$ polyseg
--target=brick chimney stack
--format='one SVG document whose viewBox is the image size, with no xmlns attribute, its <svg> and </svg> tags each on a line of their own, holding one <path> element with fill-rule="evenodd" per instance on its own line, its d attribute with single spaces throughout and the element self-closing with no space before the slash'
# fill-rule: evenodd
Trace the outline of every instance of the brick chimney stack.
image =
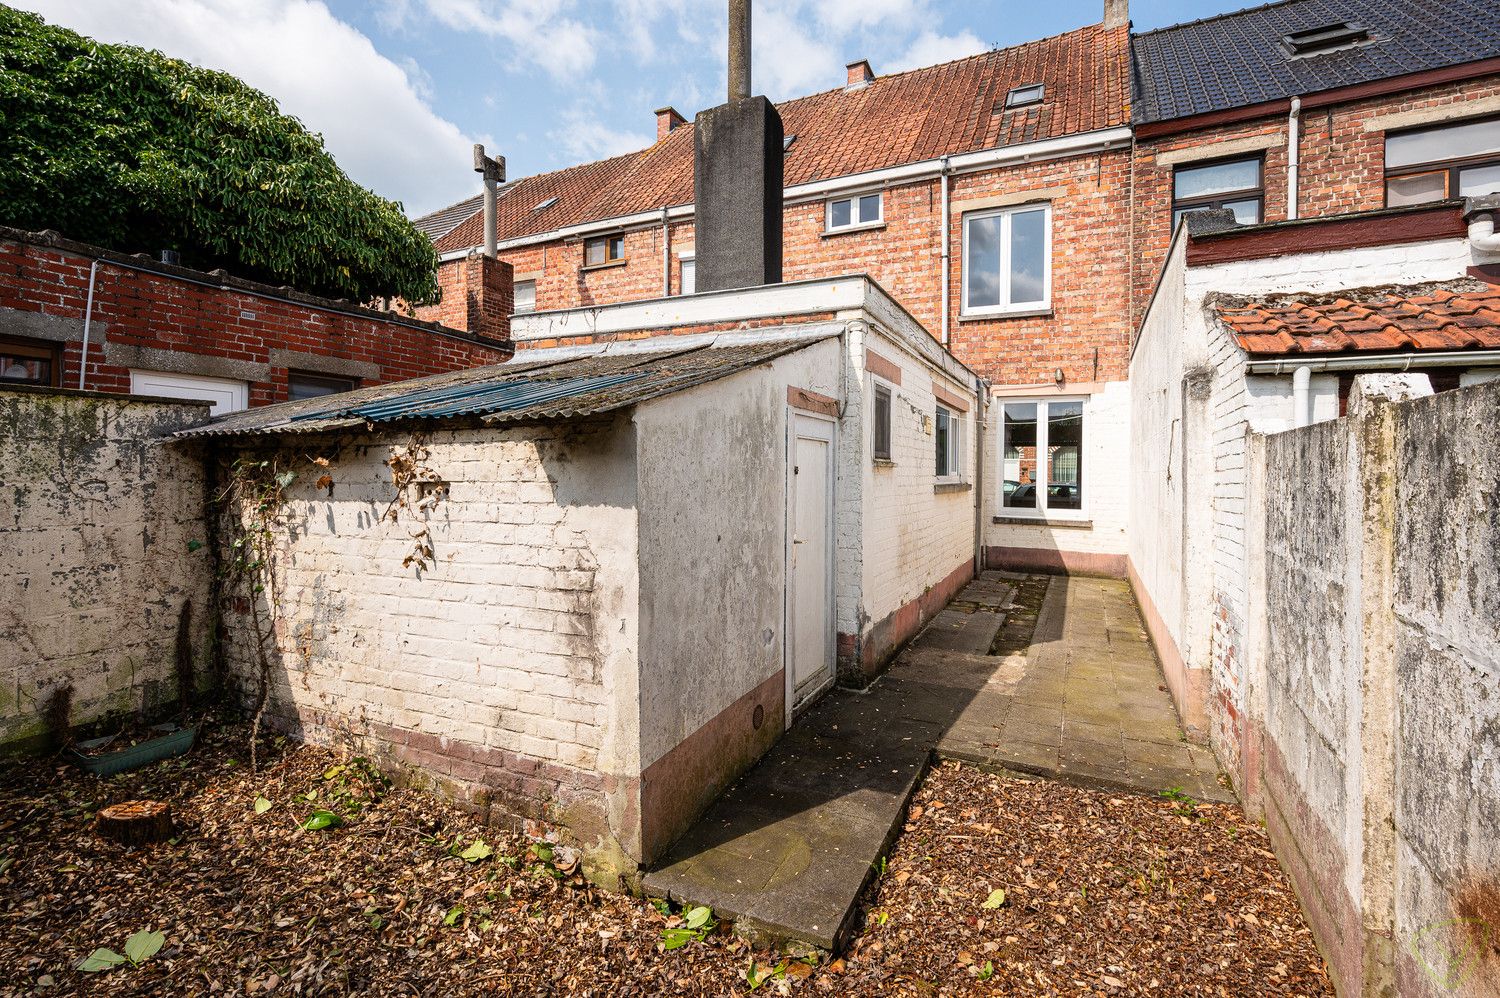
<svg viewBox="0 0 1500 998">
<path fill-rule="evenodd" d="M 845 89 L 846 92 L 858 90 L 868 86 L 874 80 L 874 75 L 868 60 L 859 60 L 847 64 L 847 77 Z"/>
<path fill-rule="evenodd" d="M 685 118 L 671 106 L 665 106 L 655 111 L 657 126 L 657 142 L 665 138 L 673 131 L 686 123 Z"/>
</svg>

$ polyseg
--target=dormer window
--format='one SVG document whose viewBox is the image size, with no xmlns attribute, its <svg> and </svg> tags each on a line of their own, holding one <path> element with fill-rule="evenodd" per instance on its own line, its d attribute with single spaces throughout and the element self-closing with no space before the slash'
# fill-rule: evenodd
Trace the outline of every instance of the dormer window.
<svg viewBox="0 0 1500 998">
<path fill-rule="evenodd" d="M 1044 97 L 1044 85 L 1039 83 L 1013 88 L 1008 92 L 1005 101 L 1005 107 L 1009 109 L 1027 106 L 1041 102 Z"/>
<path fill-rule="evenodd" d="M 1281 44 L 1287 55 L 1294 57 L 1313 55 L 1350 47 L 1370 40 L 1369 30 L 1357 23 L 1337 22 L 1330 24 L 1289 33 L 1281 38 Z"/>
</svg>

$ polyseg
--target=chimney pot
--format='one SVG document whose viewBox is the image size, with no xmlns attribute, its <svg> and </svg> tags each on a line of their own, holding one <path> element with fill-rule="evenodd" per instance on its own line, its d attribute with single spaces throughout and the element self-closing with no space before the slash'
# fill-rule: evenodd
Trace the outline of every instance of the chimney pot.
<svg viewBox="0 0 1500 998">
<path fill-rule="evenodd" d="M 847 78 L 845 88 L 846 92 L 862 89 L 873 82 L 874 76 L 872 69 L 868 60 L 861 59 L 847 64 Z"/>
<path fill-rule="evenodd" d="M 1104 0 L 1103 27 L 1108 28 L 1116 28 L 1130 24 L 1128 0 Z"/>
<path fill-rule="evenodd" d="M 673 131 L 686 123 L 685 118 L 671 106 L 664 106 L 655 111 L 657 126 L 657 141 L 664 139 Z"/>
</svg>

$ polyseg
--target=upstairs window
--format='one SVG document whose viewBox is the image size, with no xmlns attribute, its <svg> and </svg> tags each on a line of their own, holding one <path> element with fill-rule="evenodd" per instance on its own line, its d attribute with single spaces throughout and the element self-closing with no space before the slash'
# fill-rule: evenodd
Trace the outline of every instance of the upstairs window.
<svg viewBox="0 0 1500 998">
<path fill-rule="evenodd" d="M 1260 224 L 1264 217 L 1263 159 L 1257 156 L 1182 167 L 1175 169 L 1173 183 L 1172 226 L 1175 231 L 1183 215 L 1189 211 L 1207 209 L 1226 209 L 1234 211 L 1236 222 L 1242 225 Z"/>
<path fill-rule="evenodd" d="M 1045 89 L 1042 83 L 1013 88 L 1008 92 L 1004 103 L 1007 109 L 1022 107 L 1042 102 Z"/>
<path fill-rule="evenodd" d="M 1500 192 L 1500 118 L 1388 134 L 1385 141 L 1386 205 L 1394 207 Z"/>
<path fill-rule="evenodd" d="M 1051 251 L 1051 205 L 1043 204 L 971 213 L 963 217 L 963 263 L 962 312 L 965 316 L 1044 311 L 1050 307 Z"/>
<path fill-rule="evenodd" d="M 518 314 L 533 312 L 536 308 L 536 283 L 534 279 L 514 282 L 514 302 L 513 313 Z"/>
<path fill-rule="evenodd" d="M 586 239 L 584 245 L 584 267 L 596 267 L 625 261 L 623 233 Z"/>
<path fill-rule="evenodd" d="M 872 457 L 878 461 L 890 461 L 892 457 L 892 392 L 889 386 L 877 382 L 874 386 L 872 406 Z"/>
<path fill-rule="evenodd" d="M 882 193 L 876 193 L 830 200 L 826 204 L 826 214 L 825 227 L 828 233 L 861 228 L 879 226 L 883 221 L 883 203 Z"/>
<path fill-rule="evenodd" d="M 696 285 L 696 267 L 695 258 L 690 256 L 681 257 L 679 262 L 680 274 L 680 295 L 695 295 Z"/>
</svg>

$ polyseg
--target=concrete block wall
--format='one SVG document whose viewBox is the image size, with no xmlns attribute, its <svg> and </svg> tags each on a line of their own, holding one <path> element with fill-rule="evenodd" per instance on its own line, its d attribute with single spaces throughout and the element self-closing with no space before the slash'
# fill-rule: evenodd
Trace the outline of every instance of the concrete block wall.
<svg viewBox="0 0 1500 998">
<path fill-rule="evenodd" d="M 206 683 L 209 673 L 213 557 L 206 545 L 190 551 L 191 543 L 209 540 L 204 476 L 199 458 L 161 442 L 162 436 L 206 420 L 207 405 L 42 389 L 0 388 L 0 548 L 6 555 L 0 564 L 0 693 L 0 751 L 45 747 L 49 737 L 42 714 L 49 697 L 65 687 L 71 692 L 70 724 L 83 725 L 109 716 L 165 712 L 178 696 L 175 674 L 177 631 L 186 605 L 195 674 Z"/>
<path fill-rule="evenodd" d="M 1474 431 L 1500 409 L 1500 383 L 1432 395 L 1423 375 L 1360 375 L 1345 418 L 1251 439 L 1250 487 L 1266 501 L 1250 524 L 1247 728 L 1242 780 L 1248 806 L 1262 810 L 1277 854 L 1291 876 L 1341 993 L 1490 996 L 1500 971 L 1495 929 L 1500 918 L 1500 607 L 1493 497 L 1500 482 L 1500 447 L 1494 434 Z"/>
<path fill-rule="evenodd" d="M 605 786 L 638 773 L 634 682 L 637 587 L 633 436 L 624 422 L 606 422 L 563 427 L 439 431 L 425 438 L 423 465 L 445 492 L 427 513 L 398 508 L 395 522 L 385 516 L 397 494 L 386 459 L 420 439 L 403 434 L 372 434 L 319 445 L 330 465 L 323 470 L 307 461 L 308 443 L 276 452 L 297 474 L 277 524 L 275 642 L 270 651 L 271 718 L 312 741 L 359 744 L 437 780 L 482 812 L 554 820 L 571 828 L 586 845 L 608 853 L 634 841 L 624 802 L 610 796 Z M 258 687 L 251 596 L 241 591 L 227 620 L 226 657 L 247 698 L 254 700 Z M 425 566 L 406 562 L 422 530 L 433 550 Z M 433 488 L 413 485 L 406 491 L 413 504 Z"/>
</svg>

